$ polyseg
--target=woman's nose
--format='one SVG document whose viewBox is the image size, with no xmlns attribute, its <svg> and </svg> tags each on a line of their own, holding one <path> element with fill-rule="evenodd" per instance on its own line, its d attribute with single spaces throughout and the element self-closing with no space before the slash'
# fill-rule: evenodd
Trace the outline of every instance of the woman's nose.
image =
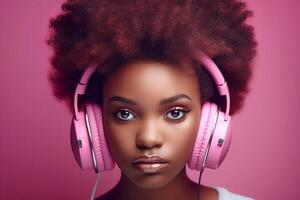
<svg viewBox="0 0 300 200">
<path fill-rule="evenodd" d="M 136 144 L 139 149 L 147 149 L 158 148 L 162 146 L 164 142 L 164 138 L 163 135 L 160 130 L 161 130 L 161 126 L 157 121 L 153 120 L 148 120 L 148 121 L 142 124 L 140 129 L 136 136 Z"/>
</svg>

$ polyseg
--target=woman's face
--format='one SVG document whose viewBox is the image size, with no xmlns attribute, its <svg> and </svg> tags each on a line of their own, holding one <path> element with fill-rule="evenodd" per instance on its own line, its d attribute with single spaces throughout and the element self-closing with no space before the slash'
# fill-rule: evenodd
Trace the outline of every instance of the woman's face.
<svg viewBox="0 0 300 200">
<path fill-rule="evenodd" d="M 104 84 L 103 93 L 103 112 L 104 128 L 109 147 L 113 157 L 125 176 L 138 186 L 145 188 L 158 188 L 163 186 L 170 182 L 183 168 L 190 157 L 193 149 L 200 119 L 200 90 L 197 76 L 193 73 L 170 65 L 157 62 L 147 61 L 136 61 L 124 66 L 108 76 Z M 153 160 L 135 160 L 142 156 L 152 155 L 155 154 L 165 161 Z"/>
</svg>

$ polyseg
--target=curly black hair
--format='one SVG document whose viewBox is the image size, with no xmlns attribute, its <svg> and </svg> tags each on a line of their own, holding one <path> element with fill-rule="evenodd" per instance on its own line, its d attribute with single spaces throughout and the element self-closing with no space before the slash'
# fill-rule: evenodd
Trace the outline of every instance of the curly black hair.
<svg viewBox="0 0 300 200">
<path fill-rule="evenodd" d="M 49 79 L 52 86 L 54 95 L 60 100 L 64 100 L 73 113 L 73 99 L 76 86 L 84 69 L 91 64 L 99 65 L 97 72 L 92 77 L 88 86 L 85 97 L 81 99 L 80 104 L 86 101 L 91 100 L 101 104 L 101 85 L 106 74 L 135 59 L 149 59 L 185 66 L 192 66 L 198 72 L 201 96 L 201 102 L 209 100 L 220 104 L 224 104 L 216 89 L 214 83 L 210 77 L 193 58 L 191 50 L 197 47 L 207 54 L 218 66 L 227 81 L 231 97 L 231 106 L 230 115 L 234 114 L 242 108 L 245 96 L 249 91 L 249 82 L 252 76 L 252 61 L 256 54 L 257 43 L 255 40 L 254 27 L 246 23 L 247 18 L 252 16 L 253 12 L 248 9 L 246 3 L 238 0 L 120 0 L 69 0 L 62 5 L 62 12 L 57 16 L 50 19 L 49 27 L 50 33 L 46 43 L 53 48 L 53 55 L 51 59 L 51 69 L 49 73 Z"/>
</svg>

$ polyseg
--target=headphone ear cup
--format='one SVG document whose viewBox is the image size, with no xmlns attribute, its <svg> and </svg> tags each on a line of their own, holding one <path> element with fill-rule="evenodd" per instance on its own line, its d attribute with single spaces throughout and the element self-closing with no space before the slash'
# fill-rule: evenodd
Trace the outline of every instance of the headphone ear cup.
<svg viewBox="0 0 300 200">
<path fill-rule="evenodd" d="M 76 160 L 80 167 L 85 170 L 90 169 L 94 169 L 93 160 L 91 150 L 93 149 L 95 154 L 95 158 L 97 165 L 97 170 L 99 171 L 110 170 L 114 168 L 114 162 L 112 158 L 106 142 L 103 126 L 102 118 L 102 114 L 101 110 L 99 106 L 95 104 L 84 104 L 85 109 L 78 112 L 78 121 L 74 117 L 72 121 L 70 133 L 71 133 L 71 144 L 73 153 Z M 90 144 L 86 119 L 85 120 L 86 115 L 88 116 L 90 132 L 91 132 L 92 146 Z"/>
<path fill-rule="evenodd" d="M 76 119 L 74 115 L 71 125 L 70 133 L 71 145 L 73 154 L 78 164 L 81 168 L 85 170 L 88 169 L 94 169 L 93 164 L 91 152 L 91 148 L 85 120 L 85 115 L 86 115 L 85 111 L 79 111 L 78 114 L 78 119 Z"/>
<path fill-rule="evenodd" d="M 209 102 L 205 102 L 202 107 L 201 114 L 200 122 L 198 131 L 194 147 L 192 155 L 188 163 L 189 168 L 191 169 L 200 171 L 202 164 L 204 160 L 206 150 L 208 146 L 209 140 L 211 136 L 212 132 L 211 131 L 213 126 L 214 120 L 213 116 L 215 116 L 211 113 L 215 113 L 217 109 L 216 105 L 213 104 Z"/>
<path fill-rule="evenodd" d="M 98 170 L 99 171 L 111 170 L 114 168 L 114 164 L 115 164 L 113 160 L 107 144 L 104 131 L 102 113 L 101 109 L 96 103 L 86 104 L 86 108 L 89 119 L 91 131 L 93 149 L 94 149 L 96 159 Z"/>
<path fill-rule="evenodd" d="M 191 158 L 188 163 L 189 167 L 196 170 L 200 171 L 205 158 L 205 154 L 208 149 L 208 154 L 205 163 L 205 167 L 209 168 L 214 169 L 218 168 L 223 161 L 227 154 L 230 146 L 231 140 L 231 136 L 230 115 L 226 121 L 225 118 L 225 113 L 218 110 L 218 107 L 215 103 L 205 102 L 202 107 L 200 123 L 194 149 Z"/>
<path fill-rule="evenodd" d="M 222 163 L 226 156 L 230 147 L 232 135 L 231 126 L 231 118 L 229 115 L 227 119 L 225 119 L 226 114 L 224 112 L 218 111 L 217 110 L 218 113 L 216 125 L 215 124 L 213 136 L 211 142 L 209 151 L 208 156 L 206 162 L 206 167 L 213 169 L 217 169 L 221 163 Z"/>
</svg>

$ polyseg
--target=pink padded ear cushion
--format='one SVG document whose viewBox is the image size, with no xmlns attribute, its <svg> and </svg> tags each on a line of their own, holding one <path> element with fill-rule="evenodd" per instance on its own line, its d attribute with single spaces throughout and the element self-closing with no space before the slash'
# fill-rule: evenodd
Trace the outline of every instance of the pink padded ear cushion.
<svg viewBox="0 0 300 200">
<path fill-rule="evenodd" d="M 217 169 L 219 166 L 223 161 L 228 152 L 230 146 L 232 134 L 231 131 L 231 119 L 229 116 L 227 120 L 225 120 L 225 113 L 219 111 L 216 125 L 215 129 L 211 143 L 209 152 L 206 163 L 206 167 L 213 169 Z"/>
<path fill-rule="evenodd" d="M 114 164 L 115 164 L 110 153 L 105 137 L 103 126 L 102 115 L 101 108 L 96 104 L 92 103 L 90 104 L 86 104 L 86 108 L 90 123 L 91 132 L 93 144 L 94 149 L 98 168 L 99 171 L 110 170 L 114 169 Z"/>
<path fill-rule="evenodd" d="M 79 111 L 78 114 L 78 120 L 75 119 L 75 116 L 72 120 L 71 129 L 70 128 L 71 145 L 74 156 L 78 164 L 81 168 L 85 170 L 88 169 L 93 169 L 92 157 L 91 152 L 90 144 L 85 121 L 85 112 L 83 111 Z"/>
<path fill-rule="evenodd" d="M 195 144 L 192 155 L 189 161 L 188 160 L 188 165 L 190 169 L 194 169 L 199 171 L 201 168 L 203 160 L 204 160 L 205 152 L 207 148 L 210 137 L 212 132 L 211 131 L 213 127 L 216 114 L 217 110 L 217 106 L 216 105 L 206 101 L 202 107 L 200 123 L 196 139 Z"/>
</svg>

